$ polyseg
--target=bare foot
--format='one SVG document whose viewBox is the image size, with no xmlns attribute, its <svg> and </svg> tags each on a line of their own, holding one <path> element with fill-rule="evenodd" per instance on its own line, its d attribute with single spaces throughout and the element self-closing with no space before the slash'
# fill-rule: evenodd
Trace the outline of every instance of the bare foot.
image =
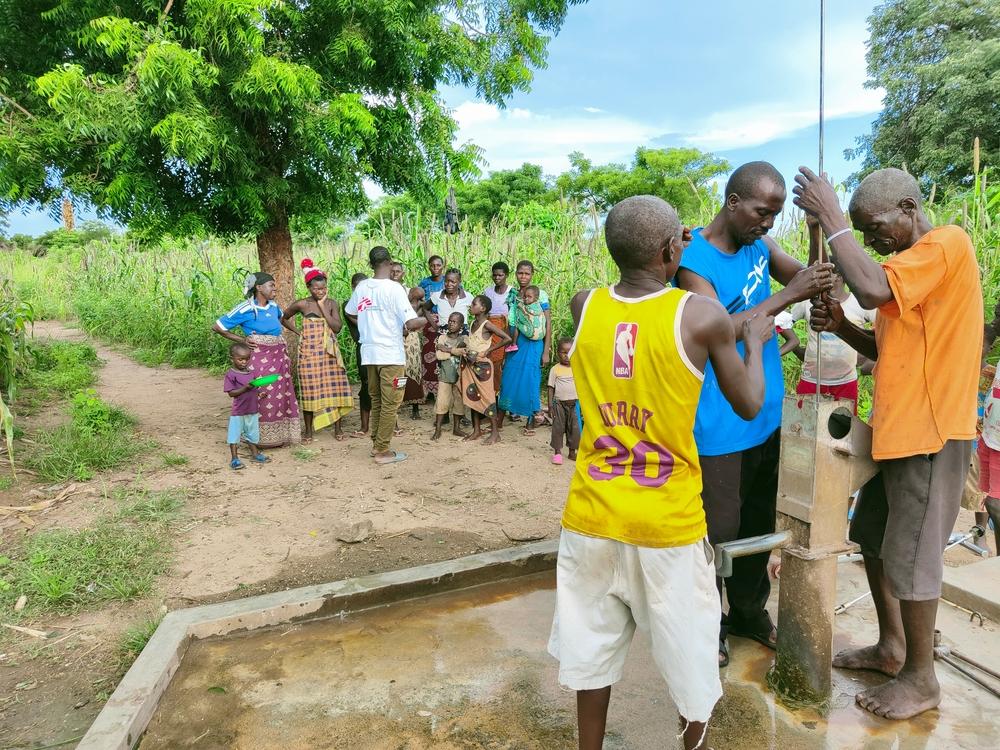
<svg viewBox="0 0 1000 750">
<path fill-rule="evenodd" d="M 875 645 L 862 648 L 844 650 L 835 655 L 833 659 L 833 666 L 845 669 L 858 669 L 876 671 L 891 677 L 895 677 L 903 665 L 903 648 L 897 650 L 879 643 Z"/>
<path fill-rule="evenodd" d="M 453 429 L 453 436 L 464 438 L 468 438 L 469 434 L 459 429 Z"/>
<path fill-rule="evenodd" d="M 431 438 L 434 442 L 440 439 L 441 435 L 441 431 L 440 429 L 436 429 L 433 434 Z"/>
<path fill-rule="evenodd" d="M 936 707 L 940 702 L 940 688 L 932 667 L 921 671 L 901 672 L 898 677 L 882 685 L 871 688 L 856 695 L 856 701 L 860 706 L 878 716 L 892 720 L 905 720 Z"/>
<path fill-rule="evenodd" d="M 469 441 L 469 442 L 481 439 L 483 433 L 481 430 L 477 430 L 472 433 L 468 435 L 464 438 L 464 441 Z"/>
<path fill-rule="evenodd" d="M 492 445 L 496 443 L 500 442 L 501 438 L 499 432 L 500 431 L 493 431 L 483 440 L 482 445 Z"/>
</svg>

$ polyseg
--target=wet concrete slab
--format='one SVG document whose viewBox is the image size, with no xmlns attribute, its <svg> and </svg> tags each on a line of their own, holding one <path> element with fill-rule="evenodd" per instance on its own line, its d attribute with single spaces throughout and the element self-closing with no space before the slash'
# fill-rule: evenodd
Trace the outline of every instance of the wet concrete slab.
<svg viewBox="0 0 1000 750">
<path fill-rule="evenodd" d="M 554 601 L 554 573 L 543 573 L 395 604 L 339 618 L 192 643 L 140 744 L 142 750 L 169 748 L 289 748 L 347 748 L 363 750 L 555 749 L 575 747 L 575 698 L 557 686 L 557 663 L 545 653 Z M 876 674 L 835 671 L 832 707 L 827 718 L 809 710 L 791 711 L 775 703 L 764 682 L 774 654 L 757 643 L 733 638 L 733 663 L 724 672 L 724 694 L 710 724 L 709 743 L 714 750 L 865 748 L 892 750 L 996 748 L 1000 701 L 943 664 L 937 667 L 945 696 L 941 708 L 909 722 L 888 722 L 865 713 L 853 703 L 856 692 L 886 679 Z M 648 642 L 640 634 L 632 646 L 624 680 L 613 690 L 606 749 L 674 748 L 677 716 L 650 656 Z M 994 666 L 1000 665 L 1000 637 L 992 621 L 970 623 L 967 613 L 942 603 L 938 623 L 948 643 Z M 857 605 L 838 617 L 835 649 L 872 642 L 876 629 L 871 601 Z M 839 565 L 838 600 L 850 599 L 866 589 L 861 565 Z"/>
</svg>

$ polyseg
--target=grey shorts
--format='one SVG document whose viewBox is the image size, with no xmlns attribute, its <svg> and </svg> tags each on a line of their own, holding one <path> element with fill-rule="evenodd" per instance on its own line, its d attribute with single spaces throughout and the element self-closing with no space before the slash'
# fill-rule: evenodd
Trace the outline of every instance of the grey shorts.
<svg viewBox="0 0 1000 750">
<path fill-rule="evenodd" d="M 880 462 L 880 472 L 862 488 L 851 524 L 849 539 L 860 545 L 863 556 L 881 559 L 891 592 L 897 599 L 914 601 L 934 599 L 940 597 L 943 569 L 943 552 L 958 516 L 972 451 L 972 441 L 949 440 L 939 453 L 913 456 Z"/>
</svg>

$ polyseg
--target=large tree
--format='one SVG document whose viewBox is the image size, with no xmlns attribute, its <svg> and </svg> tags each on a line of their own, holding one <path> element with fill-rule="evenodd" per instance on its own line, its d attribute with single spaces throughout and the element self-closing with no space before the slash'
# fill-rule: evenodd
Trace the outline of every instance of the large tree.
<svg viewBox="0 0 1000 750">
<path fill-rule="evenodd" d="M 659 196 L 673 205 L 682 217 L 692 217 L 708 195 L 708 182 L 729 170 L 728 162 L 692 148 L 651 149 L 640 147 L 636 152 L 631 165 L 619 164 L 595 165 L 579 151 L 569 154 L 571 169 L 557 178 L 556 187 L 569 198 L 603 213 L 620 200 L 636 194 L 650 194 Z"/>
<path fill-rule="evenodd" d="M 487 178 L 473 181 L 467 181 L 456 186 L 456 197 L 460 215 L 473 223 L 487 223 L 500 214 L 504 206 L 522 206 L 530 202 L 543 201 L 548 189 L 540 166 L 526 163 L 516 170 L 500 170 L 492 172 Z"/>
<path fill-rule="evenodd" d="M 864 158 L 859 175 L 878 168 L 890 166 L 904 168 L 927 183 L 959 184 L 971 174 L 972 149 L 975 136 L 981 138 L 981 158 L 988 164 L 997 164 L 1000 156 L 1000 2 L 980 0 L 890 0 L 878 6 L 869 20 L 871 34 L 867 56 L 869 79 L 865 85 L 886 90 L 882 111 L 874 122 L 871 133 L 859 138 L 857 147 L 846 152 L 847 158 Z"/>
<path fill-rule="evenodd" d="M 280 297 L 286 302 L 293 290 L 290 220 L 301 217 L 357 214 L 366 205 L 362 179 L 372 179 L 388 192 L 430 193 L 450 175 L 468 175 L 475 165 L 474 147 L 453 147 L 457 125 L 437 94 L 440 83 L 471 85 L 484 100 L 500 104 L 515 91 L 528 87 L 532 69 L 544 65 L 548 35 L 558 30 L 569 6 L 583 0 L 100 0 L 4 0 L 0 12 L 0 209 L 28 204 L 49 205 L 64 194 L 87 200 L 118 221 L 150 237 L 203 231 L 256 237 L 261 267 L 277 277 Z"/>
</svg>

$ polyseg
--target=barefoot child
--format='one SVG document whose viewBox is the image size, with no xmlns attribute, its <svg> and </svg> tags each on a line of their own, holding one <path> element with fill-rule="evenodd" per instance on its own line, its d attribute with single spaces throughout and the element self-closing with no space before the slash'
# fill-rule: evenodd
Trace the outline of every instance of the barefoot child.
<svg viewBox="0 0 1000 750">
<path fill-rule="evenodd" d="M 453 435 L 464 438 L 468 436 L 460 428 L 461 419 L 464 413 L 464 402 L 462 396 L 459 370 L 461 358 L 466 352 L 466 340 L 462 333 L 464 322 L 464 314 L 456 311 L 448 317 L 445 331 L 438 335 L 436 345 L 436 356 L 438 363 L 437 380 L 439 384 L 435 405 L 435 429 L 431 440 L 439 440 L 444 418 L 450 411 L 452 416 Z"/>
<path fill-rule="evenodd" d="M 472 414 L 473 433 L 464 438 L 469 441 L 477 440 L 482 436 L 481 421 L 484 416 L 490 420 L 492 432 L 484 441 L 484 445 L 491 445 L 501 440 L 494 385 L 492 353 L 502 351 L 511 340 L 508 334 L 489 320 L 493 302 L 485 295 L 477 295 L 472 301 L 469 311 L 471 317 L 470 332 L 466 340 L 466 353 L 460 374 L 460 382 L 462 397 Z"/>
<path fill-rule="evenodd" d="M 549 409 L 552 419 L 551 445 L 553 452 L 552 463 L 558 465 L 563 463 L 562 449 L 564 437 L 569 450 L 568 454 L 569 460 L 576 460 L 580 439 L 580 424 L 577 417 L 577 393 L 570 362 L 570 354 L 573 344 L 572 338 L 561 338 L 557 345 L 557 363 L 550 369 L 548 382 Z"/>
<path fill-rule="evenodd" d="M 252 350 L 245 344 L 237 343 L 230 346 L 230 357 L 232 366 L 227 372 L 224 379 L 224 391 L 233 399 L 229 421 L 227 438 L 231 453 L 230 467 L 234 470 L 240 470 L 246 468 L 238 457 L 238 450 L 241 438 L 245 440 L 253 451 L 253 460 L 257 463 L 266 463 L 270 461 L 269 457 L 262 453 L 259 447 L 259 400 L 267 395 L 256 387 L 249 384 L 255 375 L 248 369 Z"/>
</svg>

